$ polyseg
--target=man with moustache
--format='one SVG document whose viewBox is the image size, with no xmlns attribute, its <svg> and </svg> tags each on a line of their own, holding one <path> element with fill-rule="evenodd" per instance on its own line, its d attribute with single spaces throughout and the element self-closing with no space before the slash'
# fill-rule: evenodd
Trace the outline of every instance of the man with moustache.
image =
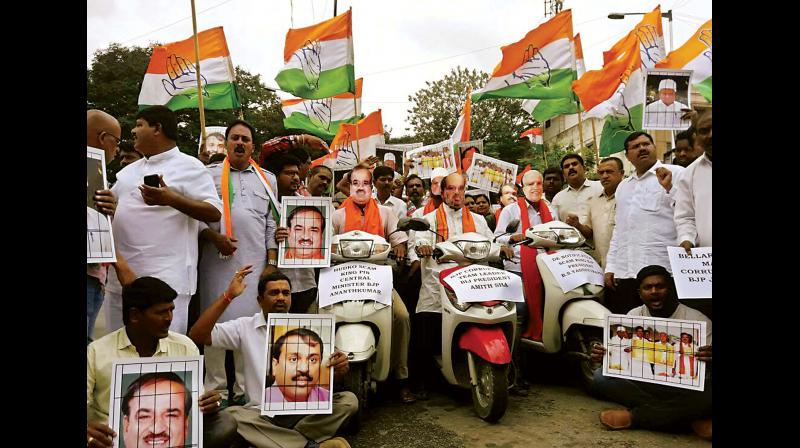
<svg viewBox="0 0 800 448">
<path fill-rule="evenodd" d="M 416 210 L 423 206 L 423 197 L 425 193 L 424 184 L 421 178 L 415 174 L 410 174 L 405 182 L 405 188 L 408 199 L 406 216 L 411 217 Z"/>
<path fill-rule="evenodd" d="M 324 348 L 323 341 L 317 333 L 305 328 L 295 328 L 280 336 L 274 343 L 271 350 L 271 376 L 274 380 L 273 384 L 265 389 L 264 402 L 274 403 L 289 402 L 328 402 L 330 392 L 319 385 Z"/>
<path fill-rule="evenodd" d="M 516 185 L 512 184 L 503 184 L 500 189 L 497 208 L 494 213 L 495 223 L 499 222 L 499 217 L 502 210 L 505 207 L 516 202 L 518 197 L 517 194 L 518 190 Z"/>
<path fill-rule="evenodd" d="M 300 177 L 300 171 L 301 161 L 291 155 L 279 152 L 270 156 L 264 160 L 265 167 L 276 174 L 278 189 L 278 201 L 285 196 L 303 196 L 299 191 L 301 186 Z M 292 306 L 295 307 L 289 312 L 313 312 L 317 293 L 317 284 L 314 268 L 293 267 L 282 270 L 290 278 L 294 287 Z M 289 228 L 278 226 L 275 233 L 275 241 L 280 244 L 289 237 Z"/>
<path fill-rule="evenodd" d="M 464 206 L 466 180 L 464 176 L 458 173 L 453 173 L 444 177 L 441 182 L 441 190 L 443 194 L 444 202 L 422 218 L 429 223 L 430 228 L 442 236 L 442 238 L 431 231 L 420 232 L 410 231 L 410 239 L 413 249 L 409 257 L 420 264 L 422 287 L 416 309 L 417 317 L 421 331 L 420 338 L 425 341 L 425 350 L 428 356 L 436 356 L 441 349 L 441 316 L 442 310 L 439 283 L 439 273 L 446 269 L 454 267 L 456 263 L 438 263 L 432 256 L 435 244 L 456 235 L 471 232 L 476 232 L 491 239 L 492 234 L 482 216 L 471 212 Z M 510 249 L 506 247 L 502 251 L 507 257 L 512 255 Z M 435 366 L 435 362 L 431 359 L 429 365 Z"/>
<path fill-rule="evenodd" d="M 259 279 L 256 300 L 261 309 L 252 316 L 241 317 L 232 321 L 217 323 L 218 318 L 239 294 L 234 290 L 220 298 L 202 314 L 189 332 L 189 336 L 198 344 L 210 345 L 234 351 L 245 359 L 245 373 L 244 390 L 247 401 L 245 406 L 230 406 L 222 412 L 236 419 L 238 434 L 255 448 L 300 448 L 316 446 L 323 448 L 350 448 L 349 444 L 341 437 L 334 437 L 336 433 L 358 410 L 358 400 L 352 392 L 333 392 L 331 414 L 291 415 L 270 417 L 261 415 L 261 406 L 264 396 L 263 381 L 267 374 L 267 359 L 265 355 L 265 344 L 268 330 L 267 317 L 270 313 L 288 313 L 292 305 L 292 285 L 290 279 L 280 271 L 275 271 Z M 341 382 L 349 369 L 349 361 L 344 353 L 337 351 L 326 360 L 329 367 L 334 369 L 334 383 Z M 234 280 L 243 283 L 245 277 L 252 272 L 251 266 L 243 266 L 238 270 Z"/>
<path fill-rule="evenodd" d="M 329 186 L 333 180 L 334 176 L 332 170 L 327 166 L 320 164 L 310 169 L 307 180 L 307 190 L 311 196 L 317 197 L 326 196 Z"/>
<path fill-rule="evenodd" d="M 579 222 L 574 225 L 585 237 L 593 239 L 595 249 L 591 253 L 601 266 L 605 267 L 608 250 L 615 225 L 615 217 L 616 203 L 615 192 L 624 175 L 623 162 L 615 157 L 609 157 L 601 161 L 598 167 L 598 174 L 604 191 L 600 194 L 589 199 L 587 221 L 585 225 Z"/>
<path fill-rule="evenodd" d="M 153 106 L 138 112 L 132 133 L 135 146 L 145 157 L 129 165 L 117 174 L 117 181 L 111 190 L 118 202 L 112 227 L 116 248 L 137 275 L 159 277 L 179 293 L 175 301 L 175 317 L 172 321 L 172 330 L 185 334 L 188 324 L 188 308 L 191 296 L 197 291 L 197 267 L 199 252 L 197 240 L 201 222 L 217 222 L 222 218 L 222 204 L 210 173 L 200 161 L 181 152 L 176 145 L 177 133 L 177 116 L 166 106 Z M 106 291 L 106 322 L 108 329 L 112 331 L 122 327 L 122 286 L 115 273 L 110 271 Z M 154 174 L 160 179 L 157 187 L 144 185 L 143 177 Z"/>
<path fill-rule="evenodd" d="M 235 120 L 229 124 L 225 132 L 226 157 L 223 162 L 207 165 L 219 196 L 223 203 L 223 219 L 219 222 L 201 224 L 199 237 L 201 246 L 198 285 L 201 312 L 209 308 L 223 292 L 227 282 L 241 265 L 253 265 L 255 270 L 261 274 L 266 274 L 276 269 L 277 261 L 277 245 L 274 238 L 276 227 L 277 198 L 276 193 L 277 183 L 274 175 L 258 166 L 252 159 L 255 130 L 247 121 Z M 219 390 L 226 404 L 228 400 L 227 381 L 225 366 L 226 351 L 209 346 L 204 349 L 205 363 L 205 389 L 210 390 Z M 218 321 L 225 322 L 245 316 L 249 316 L 258 311 L 255 286 L 251 286 L 242 293 L 245 300 L 238 301 L 227 308 Z M 236 398 L 242 397 L 243 369 L 242 359 L 232 353 L 234 361 L 236 376 L 233 389 Z"/>
<path fill-rule="evenodd" d="M 124 358 L 172 357 L 183 356 L 200 356 L 197 347 L 187 336 L 169 331 L 175 306 L 173 302 L 178 293 L 164 282 L 154 277 L 140 277 L 123 287 L 122 300 L 124 326 L 91 343 L 87 348 L 87 445 L 91 448 L 112 448 L 116 432 L 108 426 L 112 366 L 115 359 Z M 204 419 L 203 438 L 206 447 L 230 447 L 236 436 L 236 423 L 231 417 L 219 412 L 221 408 L 221 397 L 217 391 L 208 390 L 199 399 L 198 403 Z M 230 281 L 225 294 L 238 294 L 243 285 L 235 281 Z M 162 434 L 143 431 L 142 437 L 147 437 L 146 442 L 164 438 Z M 126 438 L 126 446 L 137 446 L 129 443 Z"/>
<path fill-rule="evenodd" d="M 604 192 L 600 182 L 586 179 L 585 175 L 586 171 L 583 159 L 579 154 L 571 153 L 561 158 L 561 168 L 567 183 L 567 188 L 556 194 L 551 203 L 557 214 L 568 224 L 574 226 L 587 223 L 589 199 Z M 588 244 L 593 245 L 591 238 L 587 237 Z"/>
<path fill-rule="evenodd" d="M 624 141 L 626 157 L 634 166 L 636 172 L 619 183 L 615 194 L 617 203 L 615 217 L 615 227 L 609 246 L 605 269 L 605 306 L 615 314 L 623 314 L 641 304 L 637 289 L 636 273 L 646 265 L 659 265 L 670 269 L 667 247 L 678 245 L 674 214 L 676 189 L 674 185 L 680 181 L 684 168 L 676 165 L 663 164 L 657 160 L 655 147 L 652 137 L 647 132 L 637 131 L 628 136 Z"/>
<path fill-rule="evenodd" d="M 311 206 L 300 206 L 293 209 L 287 219 L 289 236 L 288 237 L 289 242 L 285 255 L 285 259 L 317 260 L 321 260 L 325 258 L 322 252 L 325 232 L 325 220 L 322 213 L 317 207 Z"/>
</svg>

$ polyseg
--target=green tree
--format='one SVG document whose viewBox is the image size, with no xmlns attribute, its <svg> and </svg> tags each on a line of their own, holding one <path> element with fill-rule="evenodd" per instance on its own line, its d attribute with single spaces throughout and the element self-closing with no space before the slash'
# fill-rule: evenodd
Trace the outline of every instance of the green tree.
<svg viewBox="0 0 800 448">
<path fill-rule="evenodd" d="M 409 112 L 409 121 L 416 139 L 427 144 L 437 143 L 450 137 L 455 127 L 466 100 L 466 93 L 469 88 L 475 90 L 482 87 L 489 78 L 489 73 L 457 67 L 442 79 L 435 81 L 426 81 L 426 87 L 408 97 L 413 104 Z M 471 137 L 475 139 L 484 138 L 484 153 L 489 156 L 517 163 L 526 155 L 526 147 L 518 142 L 518 137 L 521 132 L 537 124 L 521 107 L 521 101 L 517 99 L 491 99 L 472 104 Z"/>
<path fill-rule="evenodd" d="M 127 47 L 112 43 L 109 47 L 95 52 L 91 66 L 87 72 L 87 109 L 95 108 L 103 110 L 118 118 L 122 127 L 123 137 L 127 138 L 135 124 L 135 116 L 138 111 L 138 98 L 142 83 L 152 52 L 152 48 L 135 47 Z M 245 120 L 251 123 L 256 129 L 255 141 L 259 149 L 262 142 L 275 136 L 290 134 L 283 126 L 283 116 L 279 98 L 262 83 L 259 75 L 254 75 L 240 67 L 235 67 L 237 90 L 242 107 L 241 111 Z M 199 109 L 183 109 L 176 112 L 178 120 L 178 146 L 182 152 L 196 156 L 200 138 Z M 240 110 L 205 110 L 205 121 L 207 125 L 224 125 L 240 117 Z"/>
</svg>

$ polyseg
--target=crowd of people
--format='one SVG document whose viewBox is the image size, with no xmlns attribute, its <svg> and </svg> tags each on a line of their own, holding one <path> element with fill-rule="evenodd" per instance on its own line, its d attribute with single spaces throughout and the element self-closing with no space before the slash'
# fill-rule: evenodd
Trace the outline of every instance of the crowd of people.
<svg viewBox="0 0 800 448">
<path fill-rule="evenodd" d="M 337 207 L 329 222 L 334 235 L 359 230 L 387 238 L 393 253 L 392 371 L 399 398 L 407 404 L 427 397 L 441 330 L 441 310 L 436 262 L 431 259 L 433 246 L 441 239 L 432 232 L 396 231 L 401 218 L 422 218 L 444 238 L 472 231 L 497 239 L 508 257 L 503 268 L 522 277 L 525 300 L 517 308 L 521 336 L 541 341 L 543 296 L 542 282 L 535 260 L 540 250 L 512 243 L 523 241 L 526 228 L 558 219 L 574 226 L 593 244 L 592 254 L 605 271 L 605 305 L 612 313 L 707 321 L 707 346 L 691 348 L 694 359 L 708 363 L 705 392 L 682 391 L 667 396 L 660 386 L 595 375 L 596 392 L 632 409 L 602 412 L 600 421 L 610 429 L 693 427 L 699 435 L 710 438 L 711 318 L 677 301 L 666 246 L 711 247 L 711 110 L 695 115 L 689 134 L 689 147 L 679 158 L 687 167 L 658 162 L 653 138 L 645 132 L 635 132 L 625 140 L 625 156 L 636 169 L 626 178 L 620 158 L 603 158 L 596 169 L 599 180 L 589 180 L 583 157 L 574 153 L 564 156 L 559 167 L 526 171 L 520 185 L 498 177 L 499 194 L 467 189 L 465 176 L 434 165 L 429 181 L 413 174 L 397 176 L 394 167 L 373 156 L 357 165 L 334 186 L 334 171 L 326 165 L 309 166 L 313 157 L 327 150 L 324 140 L 308 135 L 278 137 L 264 143 L 255 162 L 255 129 L 243 119 L 229 123 L 225 132 L 223 158 L 205 163 L 178 150 L 176 115 L 163 105 L 139 111 L 130 144 L 123 141 L 119 121 L 103 111 L 89 110 L 87 144 L 105 151 L 107 163 L 118 155 L 123 159 L 113 187 L 95 193 L 96 209 L 111 217 L 118 262 L 109 265 L 87 264 L 88 446 L 109 447 L 117 432 L 108 426 L 110 366 L 115 358 L 198 355 L 200 347 L 205 357 L 204 395 L 200 398 L 205 446 L 307 447 L 348 447 L 347 441 L 338 435 L 359 409 L 355 395 L 340 385 L 349 368 L 347 356 L 337 351 L 326 356 L 326 362 L 334 371 L 333 414 L 261 417 L 262 381 L 268 370 L 265 356 L 266 316 L 270 312 L 317 313 L 319 267 L 277 268 L 278 246 L 289 237 L 289 229 L 279 225 L 277 204 L 286 196 L 334 196 Z M 94 323 L 103 304 L 108 334 L 93 342 Z M 528 386 L 519 374 L 511 392 L 526 396 Z M 144 184 L 143 177 L 158 174 L 158 186 Z M 606 348 L 597 345 L 592 354 L 602 361 Z M 233 364 L 234 378 L 226 375 L 226 361 Z M 403 172 L 408 173 L 412 160 L 407 160 Z M 516 219 L 516 229 L 506 233 Z"/>
</svg>

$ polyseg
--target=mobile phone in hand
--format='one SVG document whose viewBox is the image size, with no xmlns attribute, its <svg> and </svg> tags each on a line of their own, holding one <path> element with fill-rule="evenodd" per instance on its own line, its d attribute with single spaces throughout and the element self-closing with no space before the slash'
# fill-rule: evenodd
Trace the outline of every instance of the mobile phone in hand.
<svg viewBox="0 0 800 448">
<path fill-rule="evenodd" d="M 148 186 L 156 188 L 160 187 L 160 175 L 156 174 L 152 174 L 144 177 L 144 184 Z"/>
</svg>

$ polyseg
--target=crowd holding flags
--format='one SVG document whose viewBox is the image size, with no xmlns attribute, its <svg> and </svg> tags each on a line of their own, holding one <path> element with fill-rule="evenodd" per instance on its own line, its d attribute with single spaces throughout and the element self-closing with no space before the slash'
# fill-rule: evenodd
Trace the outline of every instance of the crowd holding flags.
<svg viewBox="0 0 800 448">
<path fill-rule="evenodd" d="M 560 115 L 582 113 L 580 118 L 605 118 L 598 155 L 606 156 L 619 151 L 625 138 L 631 133 L 642 129 L 644 69 L 661 68 L 693 70 L 691 83 L 710 103 L 711 99 L 712 28 L 710 19 L 681 47 L 666 55 L 660 6 L 656 6 L 624 37 L 603 53 L 603 69 L 586 72 L 580 34 L 573 35 L 572 11 L 565 10 L 528 32 L 520 41 L 501 47 L 502 58 L 484 87 L 467 94 L 467 99 L 451 136 L 452 145 L 470 140 L 471 103 L 496 98 L 523 98 L 522 106 L 539 124 Z M 285 128 L 302 130 L 331 142 L 331 153 L 315 160 L 314 165 L 333 160 L 337 167 L 349 167 L 375 153 L 374 145 L 384 141 L 380 110 L 365 117 L 361 112 L 362 79 L 355 80 L 353 41 L 352 9 L 331 19 L 307 27 L 288 30 L 284 50 L 284 67 L 274 78 L 282 90 L 297 96 L 282 101 Z M 155 47 L 143 82 L 139 100 L 140 108 L 163 103 L 174 110 L 198 106 L 198 65 L 203 67 L 200 77 L 203 93 L 203 107 L 207 109 L 240 108 L 230 56 L 222 26 L 196 33 L 200 64 L 195 64 L 192 39 Z M 541 140 L 541 128 L 535 128 L 538 134 L 527 131 L 522 135 Z"/>
</svg>

